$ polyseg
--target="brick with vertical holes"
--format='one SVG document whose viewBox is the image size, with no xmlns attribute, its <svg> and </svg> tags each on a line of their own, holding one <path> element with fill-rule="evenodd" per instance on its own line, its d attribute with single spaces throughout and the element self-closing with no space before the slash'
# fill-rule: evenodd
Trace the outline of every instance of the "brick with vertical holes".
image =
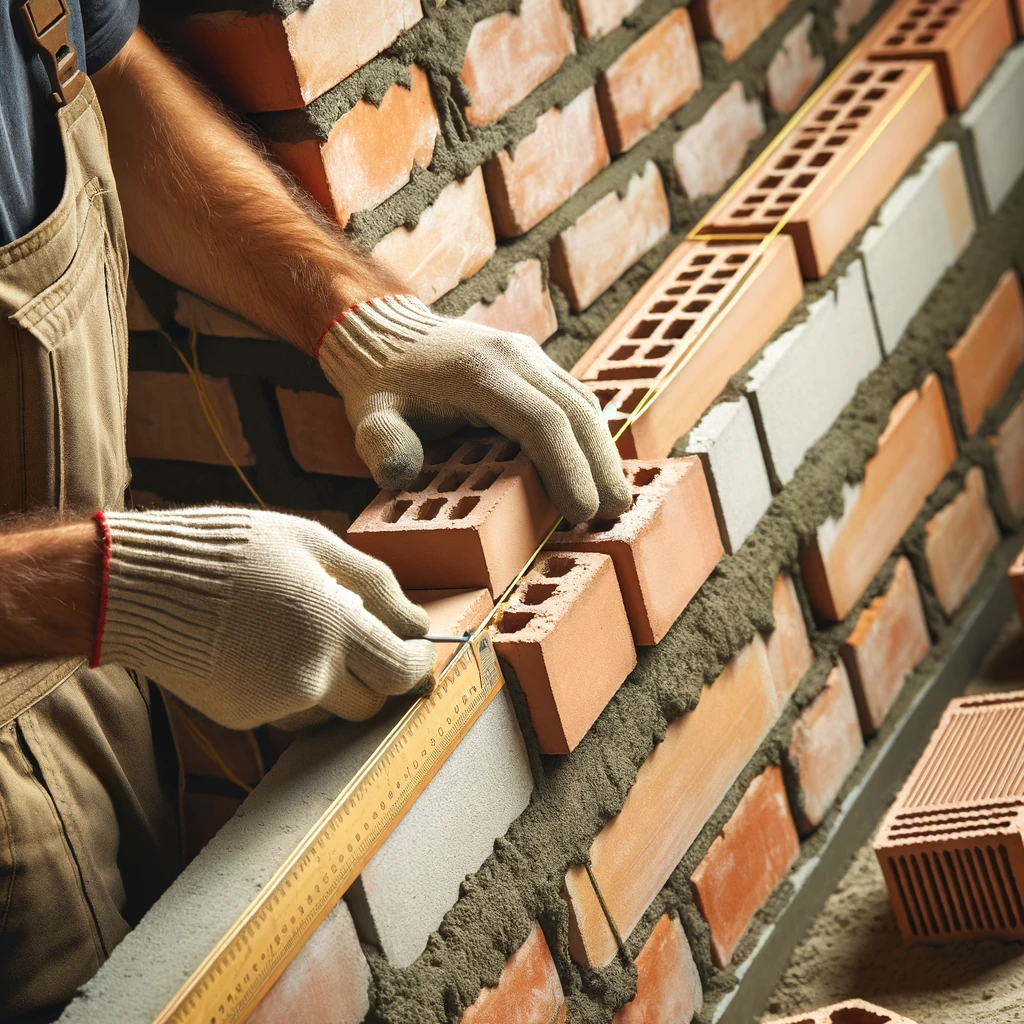
<svg viewBox="0 0 1024 1024">
<path fill-rule="evenodd" d="M 943 0 L 942 4 L 929 4 L 916 0 L 897 0 L 871 32 L 863 45 L 873 60 L 905 60 L 909 58 L 931 61 L 939 72 L 947 105 L 951 111 L 963 110 L 999 60 L 1002 54 L 1013 42 L 1015 34 L 1013 20 L 1006 0 Z"/>
<path fill-rule="evenodd" d="M 404 588 L 421 589 L 485 587 L 498 596 L 528 561 L 558 516 L 546 495 L 534 467 L 514 443 L 495 435 L 447 439 L 426 452 L 423 471 L 405 492 L 381 492 L 349 527 L 347 542 L 389 564 Z"/>
<path fill-rule="evenodd" d="M 542 555 L 518 586 L 509 606 L 502 613 L 492 633 L 497 653 L 511 664 L 530 707 L 530 713 L 542 752 L 559 755 L 573 751 L 636 664 L 636 653 L 613 563 L 608 555 L 590 552 L 561 552 Z"/>
<path fill-rule="evenodd" d="M 1013 407 L 1010 413 L 997 430 L 988 440 L 993 450 L 995 466 L 1003 491 L 1012 512 L 1018 519 L 1024 519 L 1024 398 Z"/>
<path fill-rule="evenodd" d="M 552 536 L 548 545 L 550 550 L 603 552 L 612 558 L 636 644 L 649 646 L 660 641 L 717 564 L 723 552 L 712 501 L 702 466 L 696 457 L 655 461 L 625 461 L 624 466 L 634 497 L 632 509 L 614 520 L 596 520 L 573 528 L 566 525 Z"/>
<path fill-rule="evenodd" d="M 765 639 L 767 653 L 780 704 L 784 704 L 796 689 L 802 679 L 814 662 L 814 654 L 810 646 L 806 625 L 795 585 L 791 576 L 784 572 L 779 574 L 774 584 L 772 607 L 775 628 Z"/>
<path fill-rule="evenodd" d="M 642 0 L 575 0 L 584 37 L 593 40 L 608 34 L 620 25 L 623 20 L 639 6 Z"/>
<path fill-rule="evenodd" d="M 548 288 L 544 282 L 542 267 L 538 260 L 530 259 L 513 266 L 506 288 L 490 302 L 479 301 L 462 314 L 462 318 L 502 330 L 528 335 L 540 344 L 552 335 L 558 328 L 557 318 Z"/>
<path fill-rule="evenodd" d="M 616 155 L 625 152 L 653 130 L 669 115 L 685 103 L 701 86 L 702 80 L 700 63 L 689 15 L 683 7 L 669 13 L 620 56 L 597 80 L 597 95 L 609 148 Z"/>
<path fill-rule="evenodd" d="M 342 476 L 369 478 L 371 474 L 356 451 L 353 431 L 347 418 L 343 402 L 339 397 L 315 392 L 302 392 L 276 387 L 276 396 L 292 457 L 304 471 Z"/>
<path fill-rule="evenodd" d="M 702 226 L 705 233 L 754 235 L 763 238 L 785 221 L 784 231 L 794 238 L 805 278 L 821 278 L 857 232 L 864 226 L 946 117 L 937 73 L 928 62 L 908 61 L 885 63 L 855 60 L 808 110 L 756 174 Z"/>
<path fill-rule="evenodd" d="M 721 44 L 725 59 L 730 62 L 735 61 L 782 12 L 789 5 L 789 0 L 694 0 L 690 7 L 696 32 L 700 39 L 714 39 Z"/>
<path fill-rule="evenodd" d="M 814 16 L 809 11 L 783 39 L 766 72 L 765 81 L 769 103 L 774 110 L 785 115 L 795 110 L 809 93 L 824 71 L 825 61 L 821 55 L 815 54 L 811 40 L 811 33 L 814 26 Z"/>
</svg>

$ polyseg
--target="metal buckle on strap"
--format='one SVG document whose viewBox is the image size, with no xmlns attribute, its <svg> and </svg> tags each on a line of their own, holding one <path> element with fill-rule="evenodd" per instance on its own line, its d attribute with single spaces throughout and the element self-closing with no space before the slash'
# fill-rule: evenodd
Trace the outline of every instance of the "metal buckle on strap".
<svg viewBox="0 0 1024 1024">
<path fill-rule="evenodd" d="M 51 95 L 57 106 L 63 106 L 72 101 L 83 88 L 86 76 L 79 66 L 75 49 L 70 43 L 68 34 L 69 16 L 65 0 L 26 0 L 19 10 L 30 40 L 42 52 L 44 65 L 53 91 Z"/>
</svg>

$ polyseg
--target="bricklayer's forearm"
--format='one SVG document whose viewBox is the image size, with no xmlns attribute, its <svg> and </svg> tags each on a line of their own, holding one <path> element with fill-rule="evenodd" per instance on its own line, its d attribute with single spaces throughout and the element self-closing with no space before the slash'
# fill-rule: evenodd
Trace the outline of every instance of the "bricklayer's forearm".
<svg viewBox="0 0 1024 1024">
<path fill-rule="evenodd" d="M 363 299 L 400 290 L 402 285 L 307 204 L 194 82 L 138 28 L 119 55 L 93 77 L 106 123 L 113 166 L 131 250 L 148 265 L 179 284 L 231 310 L 311 353 L 322 330 L 343 308 Z"/>
</svg>

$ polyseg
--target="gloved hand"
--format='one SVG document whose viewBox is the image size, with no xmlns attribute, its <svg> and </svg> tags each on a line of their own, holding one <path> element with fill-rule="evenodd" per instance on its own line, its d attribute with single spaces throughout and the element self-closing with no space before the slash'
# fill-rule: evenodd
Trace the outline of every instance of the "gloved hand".
<svg viewBox="0 0 1024 1024">
<path fill-rule="evenodd" d="M 354 549 L 316 522 L 273 512 L 216 507 L 149 512 L 97 513 L 97 520 L 109 530 L 109 571 L 103 593 L 94 664 L 115 663 L 138 670 L 213 720 L 236 730 L 271 722 L 308 723 L 334 715 L 351 720 L 365 720 L 381 708 L 387 695 L 405 693 L 430 676 L 435 656 L 433 644 L 421 638 L 430 626 L 425 610 L 407 600 L 388 566 Z"/>
<path fill-rule="evenodd" d="M 620 459 L 594 396 L 586 387 L 555 364 L 531 338 L 437 315 L 415 297 L 404 295 L 361 302 L 338 318 L 326 331 L 319 350 L 320 364 L 329 381 L 343 397 L 358 452 L 381 488 L 403 490 L 422 468 L 423 450 L 418 432 L 429 439 L 443 436 L 466 424 L 491 426 L 519 444 L 538 470 L 555 505 L 570 523 L 618 515 L 629 509 L 632 497 L 623 475 Z"/>
</svg>

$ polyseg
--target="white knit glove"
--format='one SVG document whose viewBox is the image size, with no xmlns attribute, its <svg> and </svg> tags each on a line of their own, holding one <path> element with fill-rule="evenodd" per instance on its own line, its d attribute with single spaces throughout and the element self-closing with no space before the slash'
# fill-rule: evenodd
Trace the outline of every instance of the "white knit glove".
<svg viewBox="0 0 1024 1024">
<path fill-rule="evenodd" d="M 352 720 L 364 720 L 382 708 L 386 695 L 404 693 L 430 677 L 436 651 L 430 641 L 400 638 L 422 637 L 430 627 L 426 611 L 406 599 L 388 566 L 350 547 L 317 522 L 272 512 L 216 507 L 179 510 L 96 514 L 106 541 L 105 565 L 110 566 L 103 593 L 94 664 L 115 663 L 136 669 L 215 721 L 238 730 L 272 722 L 307 723 L 333 715 Z"/>
<path fill-rule="evenodd" d="M 327 329 L 320 345 L 319 360 L 326 377 L 343 397 L 359 454 L 380 487 L 401 491 L 415 478 L 423 464 L 423 450 L 419 434 L 428 440 L 446 435 L 464 425 L 491 426 L 519 444 L 537 468 L 557 509 L 573 524 L 601 515 L 609 518 L 627 511 L 632 501 L 618 454 L 595 398 L 589 390 L 554 363 L 531 338 L 437 315 L 414 296 L 377 298 L 352 307 Z"/>
</svg>

